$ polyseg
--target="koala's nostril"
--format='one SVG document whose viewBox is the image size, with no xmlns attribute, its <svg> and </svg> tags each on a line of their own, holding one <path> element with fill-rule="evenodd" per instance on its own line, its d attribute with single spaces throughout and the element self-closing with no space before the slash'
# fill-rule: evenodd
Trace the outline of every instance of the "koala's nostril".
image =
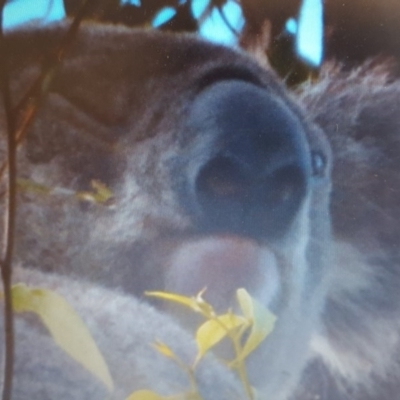
<svg viewBox="0 0 400 400">
<path fill-rule="evenodd" d="M 307 188 L 307 179 L 301 166 L 295 165 L 290 165 L 279 169 L 270 176 L 266 178 L 262 186 L 264 194 L 262 197 L 262 210 L 259 209 L 261 225 L 258 232 L 260 235 L 263 231 L 267 235 L 272 235 L 282 234 L 287 230 L 295 216 L 305 196 Z M 253 223 L 258 224 L 255 218 Z"/>
<path fill-rule="evenodd" d="M 267 192 L 268 203 L 272 207 L 280 207 L 284 208 L 289 207 L 291 208 L 290 204 L 296 206 L 303 197 L 306 187 L 305 178 L 301 168 L 293 165 L 282 168 L 273 174 L 272 179 L 268 180 L 269 182 Z"/>
<path fill-rule="evenodd" d="M 241 198 L 245 195 L 249 185 L 249 178 L 245 172 L 234 159 L 223 156 L 218 156 L 210 161 L 201 169 L 197 178 L 196 187 L 198 196 L 204 200 L 227 201 Z"/>
</svg>

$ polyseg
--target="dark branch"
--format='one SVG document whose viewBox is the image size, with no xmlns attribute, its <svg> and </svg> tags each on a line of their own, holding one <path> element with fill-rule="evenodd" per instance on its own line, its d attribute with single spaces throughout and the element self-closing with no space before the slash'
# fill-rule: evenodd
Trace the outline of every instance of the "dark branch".
<svg viewBox="0 0 400 400">
<path fill-rule="evenodd" d="M 8 166 L 7 182 L 8 196 L 6 196 L 6 204 L 4 217 L 5 221 L 1 267 L 4 297 L 4 318 L 5 340 L 5 356 L 4 383 L 2 397 L 3 400 L 11 400 L 14 363 L 14 327 L 11 286 L 12 276 L 12 264 L 14 245 L 14 236 L 16 205 L 16 151 L 15 128 L 15 120 L 12 108 L 12 104 L 4 35 L 3 30 L 3 11 L 6 0 L 0 0 L 0 70 L 1 90 L 7 126 L 7 168 Z"/>
</svg>

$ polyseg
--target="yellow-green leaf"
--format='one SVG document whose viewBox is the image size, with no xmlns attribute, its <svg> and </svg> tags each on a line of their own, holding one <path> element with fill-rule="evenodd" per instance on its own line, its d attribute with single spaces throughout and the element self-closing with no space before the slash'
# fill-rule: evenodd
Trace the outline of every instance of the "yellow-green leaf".
<svg viewBox="0 0 400 400">
<path fill-rule="evenodd" d="M 29 179 L 18 178 L 17 181 L 18 188 L 24 191 L 34 193 L 47 195 L 51 193 L 52 189 L 46 186 L 33 181 Z"/>
<path fill-rule="evenodd" d="M 158 291 L 152 291 L 148 292 L 145 292 L 146 296 L 155 297 L 160 299 L 169 301 L 177 303 L 187 307 L 191 309 L 196 312 L 203 314 L 207 313 L 212 314 L 214 313 L 212 306 L 208 303 L 204 301 L 204 300 L 201 296 L 201 291 L 195 298 L 177 294 L 173 293 Z"/>
<path fill-rule="evenodd" d="M 207 318 L 212 318 L 216 317 L 216 314 L 214 309 L 211 304 L 207 302 L 204 300 L 203 296 L 204 292 L 205 294 L 206 288 L 204 288 L 196 295 L 195 300 L 199 309 L 200 313 Z"/>
<path fill-rule="evenodd" d="M 74 310 L 63 297 L 52 291 L 38 288 L 30 288 L 23 284 L 18 284 L 13 286 L 12 290 L 13 300 L 13 307 L 16 312 L 32 312 L 38 315 L 51 334 L 55 342 L 70 356 L 82 365 L 94 375 L 98 378 L 111 390 L 113 389 L 113 382 L 106 363 L 91 335 L 88 329 L 84 323 Z"/>
<path fill-rule="evenodd" d="M 242 311 L 244 316 L 250 321 L 252 321 L 254 316 L 253 309 L 253 300 L 252 298 L 247 291 L 243 288 L 239 288 L 236 292 L 237 299 Z"/>
<path fill-rule="evenodd" d="M 248 322 L 243 317 L 235 315 L 231 311 L 226 314 L 221 315 L 214 319 L 207 321 L 201 325 L 198 329 L 196 333 L 196 341 L 198 346 L 199 352 L 197 357 L 196 362 L 205 355 L 204 354 L 217 344 L 232 330 L 242 326 Z"/>
<path fill-rule="evenodd" d="M 153 345 L 156 349 L 158 351 L 165 356 L 169 358 L 173 358 L 176 359 L 176 356 L 172 349 L 164 343 L 160 341 L 155 342 Z"/>
<path fill-rule="evenodd" d="M 245 289 L 242 288 L 237 290 L 237 298 L 243 313 L 246 318 L 252 324 L 249 336 L 238 358 L 243 360 L 253 351 L 257 348 L 264 339 L 272 332 L 277 317 L 255 299 L 253 299 Z"/>
<path fill-rule="evenodd" d="M 87 191 L 75 192 L 78 199 L 101 204 L 108 202 L 114 195 L 113 193 L 105 184 L 98 180 L 91 180 L 91 185 L 94 191 Z"/>
<path fill-rule="evenodd" d="M 164 397 L 152 391 L 148 390 L 140 390 L 131 394 L 126 400 L 164 400 L 168 397 Z"/>
<path fill-rule="evenodd" d="M 59 187 L 50 187 L 36 182 L 32 180 L 28 179 L 19 178 L 17 182 L 19 189 L 28 192 L 44 195 L 51 195 L 72 196 L 78 199 L 83 201 L 87 201 L 92 203 L 103 204 L 109 202 L 114 196 L 113 192 L 108 188 L 105 184 L 98 180 L 92 180 L 91 183 L 92 191 L 75 191 L 67 188 Z"/>
<path fill-rule="evenodd" d="M 154 297 L 165 300 L 181 304 L 190 308 L 197 308 L 197 304 L 194 298 L 189 297 L 173 293 L 158 291 L 146 291 L 145 293 L 147 296 Z"/>
</svg>

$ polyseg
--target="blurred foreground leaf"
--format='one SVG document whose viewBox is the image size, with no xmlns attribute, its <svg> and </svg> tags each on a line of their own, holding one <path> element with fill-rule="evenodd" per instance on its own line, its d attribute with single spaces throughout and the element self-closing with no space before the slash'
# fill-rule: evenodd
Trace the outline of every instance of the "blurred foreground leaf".
<svg viewBox="0 0 400 400">
<path fill-rule="evenodd" d="M 239 356 L 240 359 L 244 359 L 259 346 L 262 341 L 273 331 L 277 317 L 255 299 L 251 297 L 245 289 L 242 288 L 237 290 L 237 298 L 240 306 L 245 317 L 251 324 L 251 330 L 246 342 Z"/>
<path fill-rule="evenodd" d="M 133 393 L 125 400 L 165 400 L 166 398 L 152 391 L 148 390 L 141 390 Z"/>
<path fill-rule="evenodd" d="M 196 341 L 198 345 L 199 351 L 197 361 L 206 354 L 206 352 L 216 345 L 223 339 L 227 336 L 230 331 L 246 325 L 247 323 L 246 319 L 240 316 L 236 315 L 231 312 L 228 312 L 204 323 L 199 327 L 196 333 Z"/>
<path fill-rule="evenodd" d="M 176 358 L 176 356 L 172 349 L 164 343 L 159 341 L 158 341 L 153 345 L 157 350 L 159 352 L 169 358 L 177 359 Z"/>
<path fill-rule="evenodd" d="M 207 302 L 203 299 L 202 295 L 206 289 L 204 289 L 194 297 L 190 297 L 173 293 L 166 292 L 160 291 L 155 291 L 145 292 L 146 296 L 154 297 L 176 303 L 184 306 L 189 308 L 198 313 L 200 313 L 207 318 L 215 317 L 215 312 L 212 306 Z"/>
<path fill-rule="evenodd" d="M 18 284 L 13 286 L 12 290 L 13 298 L 13 307 L 16 312 L 32 312 L 38 315 L 44 324 L 48 329 L 55 342 L 71 357 L 83 366 L 106 385 L 110 391 L 113 389 L 113 382 L 106 363 L 88 329 L 82 320 L 75 311 L 64 298 L 51 290 L 36 288 L 31 288 L 23 284 Z"/>
</svg>

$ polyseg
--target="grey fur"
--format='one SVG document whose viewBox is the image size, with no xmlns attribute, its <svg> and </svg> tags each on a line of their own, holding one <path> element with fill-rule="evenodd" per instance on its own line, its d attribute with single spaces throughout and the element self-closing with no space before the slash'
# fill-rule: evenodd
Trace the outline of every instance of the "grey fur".
<svg viewBox="0 0 400 400">
<path fill-rule="evenodd" d="M 399 200 L 397 184 L 400 83 L 390 81 L 384 70 L 369 65 L 347 75 L 331 69 L 323 79 L 295 96 L 288 94 L 271 73 L 263 70 L 242 53 L 211 45 L 189 36 L 178 36 L 95 25 L 82 27 L 19 154 L 21 176 L 43 185 L 77 191 L 88 190 L 92 178 L 109 185 L 115 196 L 114 204 L 107 206 L 78 202 L 73 196 L 42 195 L 26 190 L 20 194 L 18 225 L 17 258 L 24 266 L 70 276 L 74 279 L 28 271 L 19 273 L 36 282 L 55 282 L 82 313 L 96 334 L 99 321 L 125 319 L 125 307 L 118 308 L 119 301 L 136 307 L 143 290 L 163 289 L 194 294 L 207 285 L 207 295 L 221 311 L 231 305 L 235 288 L 246 287 L 252 295 L 264 302 L 279 316 L 275 331 L 249 360 L 250 378 L 262 399 L 394 399 L 398 369 L 398 274 Z M 290 166 L 302 184 L 283 174 L 288 183 L 268 181 L 284 201 L 298 201 L 293 208 L 280 208 L 280 203 L 268 203 L 280 212 L 283 228 L 272 211 L 259 209 L 257 201 L 240 220 L 236 214 L 242 212 L 235 205 L 241 191 L 225 204 L 235 212 L 214 214 L 212 203 L 220 188 L 198 180 L 207 165 L 210 169 L 221 153 L 258 175 L 265 165 L 277 173 Z M 39 57 L 54 47 L 63 31 L 63 27 L 16 33 L 9 37 L 9 54 L 13 78 L 12 93 L 18 100 L 40 70 Z M 132 327 L 113 325 L 107 337 L 98 337 L 116 377 L 119 398 L 131 390 L 125 361 L 144 372 L 143 382 L 135 380 L 132 385 L 152 384 L 153 365 L 148 369 L 148 354 L 127 360 L 127 351 L 141 339 L 132 321 Z M 156 312 L 143 307 L 136 318 L 147 331 L 143 336 L 154 337 L 150 325 L 161 319 L 166 331 L 184 335 L 173 320 L 160 314 L 170 312 L 188 326 L 192 321 L 175 308 Z M 159 360 L 155 386 L 168 390 L 180 380 Z M 40 392 L 17 368 L 16 400 L 26 398 L 26 394 Z M 229 373 L 223 373 L 216 360 L 209 360 L 216 382 L 228 382 L 224 389 L 239 392 Z M 77 383 L 75 394 L 69 394 L 64 378 L 59 378 L 57 398 L 89 398 Z M 219 394 L 213 380 L 205 374 L 202 378 L 206 398 L 230 398 L 228 394 Z M 266 155 L 259 150 L 272 134 L 280 138 L 276 153 Z M 265 118 L 271 119 L 261 143 L 255 133 Z M 49 360 L 62 372 L 67 361 L 58 354 Z M 34 383 L 42 381 L 50 394 L 55 380 L 35 376 Z M 92 312 L 94 298 L 104 298 L 108 305 Z M 123 348 L 116 348 L 119 336 L 133 334 Z M 92 282 L 86 291 L 74 280 L 78 277 Z M 136 297 L 128 297 L 92 285 L 122 290 Z M 183 351 L 191 347 L 189 339 L 176 339 Z M 51 347 L 51 340 L 39 335 L 37 341 Z M 221 188 L 224 197 L 232 182 L 228 179 Z M 22 335 L 20 342 L 30 349 L 30 339 Z M 237 116 L 239 110 L 249 114 L 248 118 Z M 256 110 L 267 103 L 265 114 Z M 263 220 L 271 224 L 271 230 L 261 224 Z M 249 109 L 241 100 L 249 98 Z M 168 377 L 160 381 L 163 370 Z M 41 393 L 32 398 L 45 398 Z"/>
<path fill-rule="evenodd" d="M 400 323 L 398 310 L 400 277 L 399 272 L 399 228 L 400 208 L 398 182 L 399 160 L 398 156 L 400 124 L 398 113 L 400 102 L 400 83 L 390 78 L 390 66 L 371 61 L 348 73 L 343 73 L 338 66 L 328 64 L 318 85 L 303 88 L 299 99 L 304 103 L 310 118 L 323 127 L 330 141 L 334 153 L 333 188 L 331 199 L 331 211 L 335 241 L 336 270 L 323 314 L 324 328 L 323 334 L 329 339 L 323 344 L 317 339 L 317 349 L 333 368 L 333 377 L 325 371 L 324 383 L 319 383 L 320 398 L 379 399 L 394 399 L 398 397 L 399 379 L 399 341 Z"/>
</svg>

